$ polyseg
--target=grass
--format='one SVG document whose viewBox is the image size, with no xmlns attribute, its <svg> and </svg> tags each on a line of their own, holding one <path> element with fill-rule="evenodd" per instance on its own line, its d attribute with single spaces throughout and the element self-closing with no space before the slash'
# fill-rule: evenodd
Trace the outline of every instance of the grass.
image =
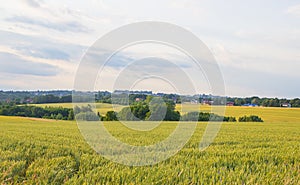
<svg viewBox="0 0 300 185">
<path fill-rule="evenodd" d="M 98 184 L 232 184 L 300 184 L 300 128 L 299 115 L 299 109 L 284 109 L 266 108 L 262 109 L 258 108 L 240 108 L 235 107 L 225 114 L 243 115 L 248 113 L 259 114 L 268 121 L 261 123 L 224 123 L 216 139 L 207 150 L 200 152 L 198 146 L 207 123 L 198 123 L 195 133 L 190 140 L 179 153 L 167 160 L 152 166 L 136 167 L 126 166 L 114 163 L 96 154 L 85 141 L 81 135 L 74 121 L 61 121 L 14 117 L 6 117 L 0 116 L 0 184 Z M 104 125 L 114 136 L 125 142 L 135 145 L 148 145 L 164 139 L 174 128 L 174 123 L 164 122 L 157 128 L 149 132 L 140 132 L 131 130 L 117 122 L 108 122 Z"/>
</svg>

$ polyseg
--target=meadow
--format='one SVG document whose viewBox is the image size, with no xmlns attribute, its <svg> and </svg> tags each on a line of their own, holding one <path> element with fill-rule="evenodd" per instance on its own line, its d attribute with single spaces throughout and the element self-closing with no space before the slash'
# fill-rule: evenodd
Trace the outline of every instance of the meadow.
<svg viewBox="0 0 300 185">
<path fill-rule="evenodd" d="M 0 184 L 127 184 L 300 184 L 300 109 L 248 107 L 228 107 L 225 115 L 238 116 L 254 114 L 262 117 L 265 122 L 261 123 L 223 123 L 221 130 L 212 145 L 204 151 L 199 151 L 198 146 L 207 123 L 198 123 L 195 133 L 183 149 L 174 156 L 153 166 L 133 167 L 114 163 L 97 154 L 89 146 L 81 135 L 75 121 L 59 121 L 43 119 L 0 116 Z M 171 122 L 163 122 L 159 127 L 147 132 L 140 132 L 129 129 L 118 122 L 104 122 L 105 126 L 116 138 L 133 145 L 148 145 L 162 140 L 170 134 L 176 125 Z M 202 106 L 200 111 L 209 111 L 210 106 Z M 198 105 L 189 105 L 191 110 L 199 109 Z M 104 112 L 112 109 L 108 106 L 100 111 Z M 102 103 L 98 108 L 105 107 Z"/>
</svg>

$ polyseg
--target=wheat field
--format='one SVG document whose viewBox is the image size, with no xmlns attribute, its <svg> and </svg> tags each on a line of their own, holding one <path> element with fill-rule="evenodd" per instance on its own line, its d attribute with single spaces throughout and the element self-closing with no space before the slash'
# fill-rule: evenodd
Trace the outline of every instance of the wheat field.
<svg viewBox="0 0 300 185">
<path fill-rule="evenodd" d="M 85 141 L 79 131 L 75 121 L 59 121 L 33 118 L 11 117 L 0 116 L 0 184 L 300 184 L 300 109 L 296 109 L 249 107 L 228 107 L 225 115 L 236 116 L 254 114 L 262 117 L 266 121 L 262 123 L 223 123 L 219 133 L 209 148 L 203 151 L 199 151 L 198 146 L 207 124 L 203 122 L 198 123 L 196 130 L 190 140 L 180 152 L 168 159 L 152 166 L 134 167 L 115 163 L 97 154 Z M 105 126 L 110 133 L 121 141 L 134 145 L 149 145 L 165 139 L 176 127 L 176 123 L 170 122 L 163 122 L 160 126 L 149 132 L 140 132 L 129 129 L 119 122 L 104 122 Z M 205 106 L 200 109 L 208 111 L 211 107 Z M 197 109 L 197 105 L 190 105 L 191 110 Z M 104 112 L 110 109 L 106 108 Z"/>
</svg>

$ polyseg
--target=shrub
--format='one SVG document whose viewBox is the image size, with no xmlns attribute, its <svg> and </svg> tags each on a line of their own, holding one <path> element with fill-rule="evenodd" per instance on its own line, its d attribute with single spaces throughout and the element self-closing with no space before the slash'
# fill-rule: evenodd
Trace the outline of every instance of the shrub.
<svg viewBox="0 0 300 185">
<path fill-rule="evenodd" d="M 236 118 L 234 117 L 224 117 L 216 114 L 204 112 L 199 112 L 201 113 L 195 112 L 190 112 L 184 115 L 183 115 L 181 119 L 184 121 L 219 121 L 232 122 L 236 122 Z"/>
<path fill-rule="evenodd" d="M 236 122 L 237 121 L 235 117 L 224 117 L 224 120 L 222 121 L 231 122 Z"/>
<path fill-rule="evenodd" d="M 102 119 L 105 121 L 118 121 L 117 113 L 113 111 L 109 111 L 105 114 L 107 115 Z"/>
<path fill-rule="evenodd" d="M 83 112 L 79 113 L 75 116 L 76 120 L 87 121 L 99 121 L 99 117 L 93 112 Z"/>
<path fill-rule="evenodd" d="M 182 121 L 198 121 L 199 117 L 199 113 L 197 112 L 190 112 L 188 113 L 183 115 L 181 118 Z"/>
<path fill-rule="evenodd" d="M 239 122 L 263 122 L 263 121 L 259 116 L 253 115 L 249 115 L 251 116 L 247 116 L 239 117 L 238 121 L 239 119 Z"/>
<path fill-rule="evenodd" d="M 124 107 L 117 115 L 118 120 L 127 121 L 137 121 L 141 120 L 136 117 L 135 116 L 131 111 L 131 108 L 129 107 Z"/>
</svg>

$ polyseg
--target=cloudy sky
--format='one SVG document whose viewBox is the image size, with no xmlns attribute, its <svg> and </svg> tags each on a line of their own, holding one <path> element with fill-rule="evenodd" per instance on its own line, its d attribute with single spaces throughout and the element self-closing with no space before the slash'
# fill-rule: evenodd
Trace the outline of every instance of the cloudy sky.
<svg viewBox="0 0 300 185">
<path fill-rule="evenodd" d="M 248 1 L 232 0 L 227 1 L 207 0 L 180 0 L 148 1 L 140 0 L 122 1 L 88 0 L 84 1 L 74 0 L 11 0 L 0 4 L 0 90 L 73 89 L 74 76 L 81 58 L 92 44 L 103 35 L 114 29 L 127 24 L 140 21 L 162 21 L 172 23 L 191 31 L 203 41 L 213 53 L 222 71 L 226 87 L 226 94 L 230 96 L 250 96 L 255 95 L 273 97 L 287 97 L 291 98 L 300 96 L 300 44 L 300 2 L 295 0 L 279 1 L 267 0 L 263 1 L 259 0 Z M 102 90 L 111 90 L 111 81 L 100 82 Z M 119 66 L 110 65 L 106 77 L 112 76 Z M 129 60 L 125 56 L 115 59 L 119 61 Z M 209 93 L 204 87 L 202 93 Z M 181 65 L 183 65 L 185 61 L 181 60 Z"/>
</svg>

